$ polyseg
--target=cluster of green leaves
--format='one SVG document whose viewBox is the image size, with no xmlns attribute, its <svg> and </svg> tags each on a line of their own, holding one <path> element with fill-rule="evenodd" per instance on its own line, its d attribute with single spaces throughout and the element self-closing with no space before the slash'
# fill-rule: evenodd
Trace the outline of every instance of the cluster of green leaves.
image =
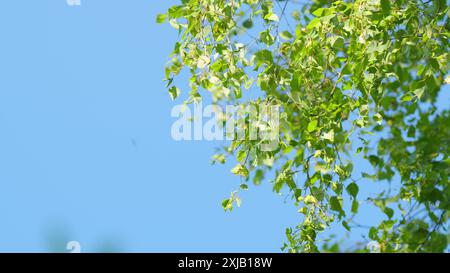
<svg viewBox="0 0 450 273">
<path fill-rule="evenodd" d="M 386 214 L 386 220 L 368 230 L 368 238 L 379 242 L 382 251 L 444 251 L 448 244 L 444 228 L 448 221 L 450 205 L 450 110 L 439 111 L 436 105 L 441 88 L 448 81 L 450 24 L 448 7 L 445 0 L 422 1 L 418 0 L 366 0 L 344 1 L 317 0 L 302 4 L 294 0 L 183 0 L 156 18 L 159 24 L 167 20 L 180 34 L 166 69 L 167 86 L 173 99 L 180 95 L 180 90 L 174 84 L 174 79 L 185 67 L 190 73 L 190 91 L 184 103 L 195 103 L 209 93 L 215 103 L 224 102 L 242 105 L 265 103 L 281 106 L 280 143 L 275 151 L 262 151 L 257 140 L 233 140 L 223 153 L 215 156 L 216 161 L 223 163 L 228 156 L 235 156 L 239 164 L 231 171 L 244 179 L 241 189 L 247 189 L 250 179 L 257 185 L 268 175 L 274 173 L 273 188 L 278 193 L 287 190 L 302 217 L 297 227 L 287 229 L 287 249 L 292 252 L 319 252 L 318 234 L 337 222 L 350 230 L 359 207 L 358 194 L 361 181 L 369 179 L 377 181 L 399 181 L 399 190 L 388 190 L 369 200 Z M 374 174 L 364 174 L 362 178 L 354 179 L 353 162 L 356 155 L 367 160 L 374 166 Z M 224 209 L 231 209 L 234 202 L 241 202 L 234 193 L 223 202 Z M 243 100 L 243 92 L 248 92 L 250 99 Z"/>
</svg>

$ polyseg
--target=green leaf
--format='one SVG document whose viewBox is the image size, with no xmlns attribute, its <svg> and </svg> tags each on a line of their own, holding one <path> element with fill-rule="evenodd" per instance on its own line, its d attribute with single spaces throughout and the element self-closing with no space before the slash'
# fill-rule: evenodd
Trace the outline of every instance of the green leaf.
<svg viewBox="0 0 450 273">
<path fill-rule="evenodd" d="M 179 96 L 180 92 L 179 88 L 178 88 L 174 86 L 172 86 L 169 90 L 169 94 L 172 99 L 173 100 L 174 100 Z"/>
<path fill-rule="evenodd" d="M 342 221 L 342 224 L 344 228 L 348 231 L 351 231 L 351 229 L 347 222 L 348 221 L 343 220 L 345 221 Z"/>
<path fill-rule="evenodd" d="M 421 99 L 424 93 L 425 89 L 424 87 L 417 89 L 413 91 L 414 95 L 419 99 Z"/>
<path fill-rule="evenodd" d="M 161 24 L 165 22 L 167 15 L 165 14 L 158 14 L 156 18 L 156 22 L 159 24 Z"/>
<path fill-rule="evenodd" d="M 256 185 L 260 185 L 262 180 L 264 179 L 264 172 L 260 169 L 256 171 L 253 179 L 253 183 Z"/>
<path fill-rule="evenodd" d="M 394 210 L 388 207 L 387 206 L 384 210 L 384 212 L 388 217 L 390 220 L 393 216 L 394 212 Z"/>
<path fill-rule="evenodd" d="M 352 213 L 356 214 L 358 211 L 359 205 L 358 200 L 357 202 L 355 198 L 352 202 L 351 211 Z"/>
<path fill-rule="evenodd" d="M 239 152 L 237 154 L 236 158 L 239 162 L 244 163 L 244 162 L 247 157 L 248 151 L 246 150 L 239 150 Z"/>
<path fill-rule="evenodd" d="M 308 29 L 312 29 L 320 25 L 321 22 L 320 19 L 316 18 L 314 18 L 307 26 L 306 28 Z"/>
<path fill-rule="evenodd" d="M 221 154 L 215 154 L 214 156 L 213 154 L 212 163 L 212 164 L 219 163 L 224 164 L 225 162 L 225 155 Z"/>
<path fill-rule="evenodd" d="M 253 27 L 253 21 L 250 19 L 248 19 L 243 22 L 243 27 L 249 29 Z"/>
<path fill-rule="evenodd" d="M 274 13 L 271 13 L 267 14 L 264 18 L 265 20 L 274 21 L 278 22 L 279 21 L 279 17 L 275 14 Z"/>
<path fill-rule="evenodd" d="M 350 196 L 351 195 L 353 198 L 357 198 L 356 197 L 359 191 L 359 188 L 357 184 L 353 182 L 349 184 L 346 188 L 346 190 Z"/>
<path fill-rule="evenodd" d="M 315 204 L 317 203 L 317 199 L 313 196 L 311 195 L 309 195 L 304 198 L 304 203 L 309 205 L 310 204 Z"/>
<path fill-rule="evenodd" d="M 342 198 L 336 196 L 332 196 L 329 201 L 330 203 L 330 209 L 334 211 L 336 211 L 342 213 L 342 202 L 343 202 Z"/>
<path fill-rule="evenodd" d="M 260 40 L 264 43 L 269 46 L 274 44 L 275 40 L 275 39 L 272 35 L 269 30 L 267 30 L 260 33 Z"/>
<path fill-rule="evenodd" d="M 401 97 L 401 102 L 408 102 L 414 99 L 414 95 L 410 93 L 409 93 L 405 94 L 405 95 Z"/>
<path fill-rule="evenodd" d="M 310 131 L 310 133 L 316 130 L 318 125 L 318 121 L 317 120 L 313 120 L 308 124 L 307 129 L 309 133 Z"/>
<path fill-rule="evenodd" d="M 390 13 L 391 9 L 391 7 L 390 0 L 382 0 L 380 1 L 383 12 L 383 13 L 388 14 Z"/>
<path fill-rule="evenodd" d="M 330 41 L 333 47 L 337 49 L 342 49 L 344 46 L 344 39 L 340 36 L 332 36 L 334 37 L 330 38 Z"/>
<path fill-rule="evenodd" d="M 293 38 L 293 35 L 288 31 L 284 31 L 280 33 L 280 37 L 284 39 L 285 40 L 289 40 Z"/>
<path fill-rule="evenodd" d="M 321 17 L 323 14 L 325 9 L 323 8 L 319 8 L 317 9 L 313 12 L 312 13 L 313 15 L 317 17 Z"/>
<path fill-rule="evenodd" d="M 377 123 L 381 125 L 383 120 L 383 116 L 379 113 L 377 113 L 374 115 L 374 119 Z"/>
<path fill-rule="evenodd" d="M 224 210 L 225 211 L 230 210 L 231 212 L 232 208 L 232 200 L 230 199 L 224 199 L 222 202 L 222 207 Z"/>
<path fill-rule="evenodd" d="M 378 229 L 374 228 L 376 227 L 371 227 L 369 231 L 369 238 L 373 240 L 378 240 Z"/>
<path fill-rule="evenodd" d="M 231 171 L 232 173 L 236 175 L 245 177 L 246 179 L 249 175 L 249 172 L 247 168 L 243 165 L 241 164 L 237 164 Z"/>
</svg>

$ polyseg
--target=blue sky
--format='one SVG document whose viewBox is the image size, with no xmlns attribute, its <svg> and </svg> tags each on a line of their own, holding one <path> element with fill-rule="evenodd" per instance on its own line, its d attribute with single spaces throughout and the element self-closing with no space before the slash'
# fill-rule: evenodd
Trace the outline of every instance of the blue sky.
<svg viewBox="0 0 450 273">
<path fill-rule="evenodd" d="M 173 105 L 162 82 L 165 62 L 178 35 L 168 25 L 155 25 L 155 17 L 177 1 L 132 0 L 81 0 L 81 6 L 68 6 L 65 0 L 51 0 L 29 1 L 2 1 L 0 12 L 0 32 L 2 36 L 0 47 L 0 251 L 29 252 L 64 250 L 65 243 L 70 240 L 79 241 L 83 251 L 100 251 L 108 249 L 137 252 L 228 252 L 260 252 L 279 251 L 284 241 L 284 228 L 297 224 L 299 216 L 290 202 L 272 192 L 269 183 L 242 193 L 243 206 L 231 213 L 224 213 L 220 205 L 222 199 L 239 186 L 239 180 L 229 172 L 230 165 L 210 166 L 210 160 L 215 148 L 224 143 L 202 141 L 176 142 L 171 139 L 170 130 L 173 120 L 169 114 Z M 362 220 L 377 220 L 368 208 Z M 363 192 L 371 192 L 377 187 L 371 185 L 364 188 Z"/>
</svg>

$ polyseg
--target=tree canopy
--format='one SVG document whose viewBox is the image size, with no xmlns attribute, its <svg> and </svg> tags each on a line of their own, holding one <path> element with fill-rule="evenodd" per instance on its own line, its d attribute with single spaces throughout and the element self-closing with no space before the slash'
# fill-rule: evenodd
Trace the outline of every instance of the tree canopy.
<svg viewBox="0 0 450 273">
<path fill-rule="evenodd" d="M 190 73 L 189 90 L 185 97 L 185 103 L 196 103 L 207 95 L 215 104 L 258 105 L 263 104 L 280 105 L 280 142 L 274 151 L 262 151 L 256 140 L 233 140 L 223 152 L 214 156 L 215 161 L 223 162 L 233 156 L 239 163 L 231 171 L 244 179 L 240 189 L 247 189 L 249 183 L 259 184 L 264 180 L 272 181 L 275 193 L 285 192 L 299 209 L 299 224 L 286 230 L 286 251 L 294 252 L 343 251 L 337 246 L 317 240 L 320 233 L 338 224 L 350 231 L 356 224 L 352 221 L 358 212 L 360 202 L 367 201 L 386 215 L 378 225 L 368 227 L 367 236 L 378 243 L 382 252 L 443 252 L 448 246 L 447 226 L 450 207 L 450 108 L 438 107 L 442 86 L 449 83 L 449 63 L 450 13 L 446 0 L 366 0 L 344 1 L 317 0 L 311 1 L 286 0 L 182 0 L 156 19 L 158 23 L 167 22 L 180 33 L 166 69 L 167 88 L 173 100 L 181 95 L 174 78 L 184 69 Z M 368 200 L 360 200 L 358 194 L 362 183 L 387 181 L 385 188 Z M 358 173 L 352 167 L 365 159 L 373 168 L 371 173 Z M 241 202 L 235 193 L 221 203 L 225 210 L 231 210 L 235 202 Z"/>
</svg>

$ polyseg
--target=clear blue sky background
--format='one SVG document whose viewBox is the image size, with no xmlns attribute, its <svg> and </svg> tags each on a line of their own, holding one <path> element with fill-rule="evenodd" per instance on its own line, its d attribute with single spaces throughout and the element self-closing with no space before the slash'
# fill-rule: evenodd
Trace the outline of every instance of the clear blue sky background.
<svg viewBox="0 0 450 273">
<path fill-rule="evenodd" d="M 229 166 L 210 166 L 209 159 L 220 142 L 176 142 L 171 139 L 170 129 L 174 119 L 169 116 L 173 105 L 163 85 L 163 69 L 177 36 L 175 31 L 166 25 L 156 25 L 154 17 L 177 1 L 131 0 L 81 0 L 82 5 L 77 7 L 68 6 L 65 0 L 41 0 L 37 1 L 11 0 L 2 2 L 0 12 L 0 221 L 0 251 L 40 251 L 63 250 L 67 241 L 76 240 L 81 243 L 82 251 L 100 251 L 105 250 L 149 252 L 162 251 L 216 251 L 279 251 L 284 241 L 284 228 L 297 224 L 299 216 L 290 202 L 272 192 L 269 184 L 252 188 L 241 195 L 243 202 L 242 207 L 230 213 L 224 213 L 220 205 L 221 200 L 239 186 L 239 180 L 229 172 Z M 364 207 L 360 222 L 375 222 L 382 218 Z M 370 194 L 378 186 L 367 183 L 362 193 Z"/>
</svg>

